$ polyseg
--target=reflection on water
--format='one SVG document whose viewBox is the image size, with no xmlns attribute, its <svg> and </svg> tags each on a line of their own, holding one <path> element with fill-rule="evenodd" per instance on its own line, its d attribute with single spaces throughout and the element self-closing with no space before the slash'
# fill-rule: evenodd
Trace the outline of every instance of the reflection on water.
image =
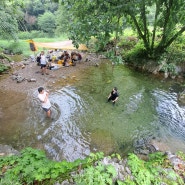
<svg viewBox="0 0 185 185">
<path fill-rule="evenodd" d="M 102 151 L 108 154 L 112 152 L 122 152 L 126 153 L 132 151 L 134 142 L 142 138 L 154 137 L 168 146 L 173 151 L 181 150 L 185 152 L 185 107 L 179 106 L 177 102 L 177 89 L 171 89 L 173 83 L 166 81 L 160 81 L 148 76 L 134 72 L 123 66 L 115 66 L 113 69 L 109 62 L 104 62 L 98 67 L 93 67 L 88 70 L 84 71 L 82 76 L 73 84 L 66 86 L 60 87 L 60 85 L 53 86 L 50 90 L 50 98 L 52 105 L 52 119 L 46 118 L 44 113 L 37 98 L 37 90 L 27 98 L 23 97 L 18 100 L 15 98 L 10 101 L 5 102 L 3 96 L 0 96 L 0 133 L 1 134 L 0 143 L 11 145 L 17 149 L 21 149 L 27 146 L 37 147 L 47 151 L 48 156 L 56 160 L 66 159 L 72 161 L 78 158 L 82 158 L 91 152 Z M 113 86 L 117 86 L 120 94 L 119 100 L 114 106 L 106 101 L 109 94 Z"/>
</svg>

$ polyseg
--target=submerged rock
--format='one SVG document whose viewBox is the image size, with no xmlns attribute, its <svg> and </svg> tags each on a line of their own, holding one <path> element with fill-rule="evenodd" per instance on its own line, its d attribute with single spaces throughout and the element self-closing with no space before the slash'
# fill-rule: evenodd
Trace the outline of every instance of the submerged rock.
<svg viewBox="0 0 185 185">
<path fill-rule="evenodd" d="M 117 144 L 117 143 L 113 136 L 108 132 L 104 130 L 98 129 L 96 130 L 95 131 L 91 133 L 91 143 L 92 143 L 91 145 L 92 151 L 100 150 L 106 154 L 108 154 L 112 153 L 116 150 Z"/>
</svg>

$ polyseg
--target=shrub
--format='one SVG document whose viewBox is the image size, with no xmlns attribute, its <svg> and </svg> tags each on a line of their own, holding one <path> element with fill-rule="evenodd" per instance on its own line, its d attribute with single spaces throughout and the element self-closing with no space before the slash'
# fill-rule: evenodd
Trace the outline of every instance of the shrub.
<svg viewBox="0 0 185 185">
<path fill-rule="evenodd" d="M 20 43 L 18 42 L 12 42 L 14 43 L 10 44 L 8 48 L 6 49 L 8 49 L 14 54 L 22 54 L 24 49 Z"/>
<path fill-rule="evenodd" d="M 6 182 L 13 182 L 11 183 L 16 185 L 25 184 L 54 184 L 54 182 L 61 181 L 61 182 L 65 180 L 70 178 L 70 176 L 71 172 L 76 171 L 79 167 L 79 166 L 83 167 L 87 167 L 87 165 L 91 165 L 96 161 L 94 160 L 98 160 L 103 157 L 101 153 L 93 154 L 88 157 L 84 159 L 78 159 L 73 162 L 67 162 L 66 160 L 60 161 L 62 162 L 53 161 L 47 158 L 44 152 L 45 151 L 38 150 L 29 147 L 21 151 L 20 155 L 3 157 L 0 157 L 0 176 L 2 177 L 0 180 L 0 184 L 6 184 Z"/>
<path fill-rule="evenodd" d="M 140 62 L 140 60 L 138 59 L 146 58 L 147 54 L 146 56 L 146 49 L 145 49 L 143 44 L 140 42 L 138 42 L 135 46 L 135 47 L 130 50 L 122 52 L 122 55 L 124 59 L 126 62 L 130 62 L 132 61 L 134 63 Z"/>
<path fill-rule="evenodd" d="M 0 73 L 1 73 L 9 69 L 9 67 L 4 65 L 5 64 L 0 64 Z"/>
<path fill-rule="evenodd" d="M 38 31 L 34 30 L 30 32 L 19 32 L 18 36 L 20 40 L 21 39 L 30 39 L 39 38 L 43 38 L 47 36 L 47 34 L 45 33 L 42 32 L 44 31 Z"/>
<path fill-rule="evenodd" d="M 116 172 L 115 168 L 111 165 L 103 165 L 100 163 L 98 163 L 98 165 L 94 167 L 92 166 L 89 167 L 85 169 L 83 174 L 77 175 L 75 178 L 75 182 L 78 184 L 86 185 L 89 184 L 108 185 L 112 185 L 113 184 L 113 180 L 111 179 L 116 176 Z"/>
</svg>

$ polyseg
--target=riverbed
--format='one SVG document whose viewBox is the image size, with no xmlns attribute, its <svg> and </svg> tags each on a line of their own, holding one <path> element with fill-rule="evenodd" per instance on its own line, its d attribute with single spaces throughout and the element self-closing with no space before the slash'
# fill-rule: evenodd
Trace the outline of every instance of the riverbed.
<svg viewBox="0 0 185 185">
<path fill-rule="evenodd" d="M 83 158 L 93 152 L 103 151 L 106 155 L 115 152 L 124 155 L 134 150 L 135 143 L 139 140 L 146 139 L 153 139 L 167 149 L 169 149 L 173 152 L 180 150 L 185 152 L 185 107 L 178 104 L 178 93 L 183 89 L 180 83 L 176 80 L 157 78 L 149 74 L 144 74 L 134 71 L 123 65 L 116 65 L 112 66 L 111 62 L 107 60 L 103 60 L 98 66 L 92 66 L 85 70 L 81 74 L 77 79 L 64 83 L 64 80 L 60 80 L 48 87 L 50 94 L 50 98 L 52 105 L 52 119 L 46 118 L 37 97 L 38 93 L 36 88 L 29 94 L 20 96 L 20 93 L 15 93 L 12 91 L 2 92 L 0 98 L 0 135 L 1 133 L 0 143 L 10 145 L 18 150 L 30 146 L 35 148 L 44 149 L 49 157 L 55 160 L 67 159 L 68 161 L 72 161 L 78 158 Z M 115 85 L 118 89 L 119 93 L 119 101 L 113 106 L 111 102 L 107 103 L 107 96 Z"/>
</svg>

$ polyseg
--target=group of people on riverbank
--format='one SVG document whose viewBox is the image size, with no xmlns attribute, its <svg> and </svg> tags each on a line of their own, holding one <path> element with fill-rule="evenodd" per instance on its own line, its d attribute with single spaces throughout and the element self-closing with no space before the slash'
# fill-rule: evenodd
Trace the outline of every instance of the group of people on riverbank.
<svg viewBox="0 0 185 185">
<path fill-rule="evenodd" d="M 69 67 L 70 65 L 72 66 L 76 66 L 76 63 L 81 61 L 82 59 L 82 55 L 78 52 L 74 52 L 76 51 L 71 52 L 71 54 L 69 54 L 66 50 L 61 53 L 60 51 L 54 50 L 56 51 L 51 50 L 47 52 L 47 54 L 46 56 L 44 51 L 42 51 L 37 55 L 36 60 L 39 66 L 41 66 L 41 74 L 44 75 L 44 74 L 48 75 L 47 69 L 52 70 L 52 69 L 56 69 L 59 67 L 56 65 L 61 65 L 65 67 Z"/>
</svg>

